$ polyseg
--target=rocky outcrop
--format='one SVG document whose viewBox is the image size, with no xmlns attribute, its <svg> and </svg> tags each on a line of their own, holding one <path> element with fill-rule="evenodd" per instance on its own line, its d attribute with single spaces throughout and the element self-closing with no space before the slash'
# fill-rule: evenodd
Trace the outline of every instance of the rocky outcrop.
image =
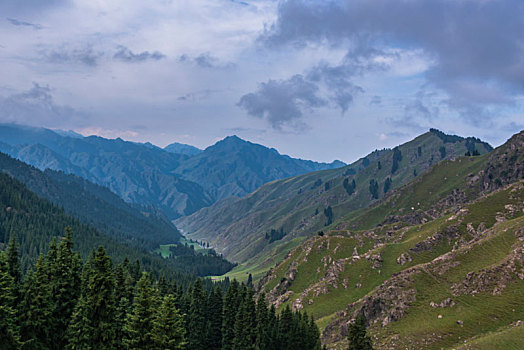
<svg viewBox="0 0 524 350">
<path fill-rule="evenodd" d="M 430 302 L 430 306 L 434 308 L 440 308 L 451 307 L 455 305 L 456 304 L 455 301 L 450 298 L 447 298 L 440 303 Z"/>
<path fill-rule="evenodd" d="M 334 320 L 327 326 L 322 335 L 323 342 L 328 343 L 332 343 L 340 340 L 347 335 L 348 324 L 352 322 L 360 312 L 364 313 L 369 325 L 377 324 L 383 327 L 403 317 L 406 311 L 412 303 L 416 301 L 416 291 L 412 286 L 413 281 L 412 276 L 421 272 L 415 268 L 411 268 L 394 275 L 375 290 L 372 294 L 365 297 L 357 302 L 350 304 L 346 310 L 338 313 Z"/>
<path fill-rule="evenodd" d="M 496 149 L 489 157 L 486 167 L 480 174 L 480 181 L 479 186 L 482 191 L 490 192 L 496 189 L 501 188 L 508 184 L 524 179 L 524 131 L 519 132 L 521 133 L 516 134 L 502 146 Z"/>
<path fill-rule="evenodd" d="M 436 245 L 437 245 L 444 239 L 450 241 L 459 237 L 460 233 L 458 227 L 455 225 L 451 225 L 446 227 L 445 227 L 443 231 L 434 234 L 428 238 L 418 243 L 413 247 L 408 250 L 414 253 L 419 253 L 424 251 L 428 251 L 434 249 Z"/>
<path fill-rule="evenodd" d="M 407 253 L 402 253 L 396 260 L 397 264 L 403 265 L 408 262 L 410 262 L 412 261 L 412 257 Z"/>
<path fill-rule="evenodd" d="M 520 237 L 519 244 L 512 252 L 509 256 L 504 259 L 501 263 L 491 267 L 483 269 L 478 272 L 471 272 L 467 274 L 464 280 L 452 285 L 451 290 L 453 295 L 457 296 L 467 294 L 474 295 L 480 293 L 489 291 L 494 295 L 500 295 L 509 283 L 518 278 L 524 281 L 524 237 Z M 520 231 L 524 231 L 524 228 L 516 232 L 521 235 Z"/>
</svg>

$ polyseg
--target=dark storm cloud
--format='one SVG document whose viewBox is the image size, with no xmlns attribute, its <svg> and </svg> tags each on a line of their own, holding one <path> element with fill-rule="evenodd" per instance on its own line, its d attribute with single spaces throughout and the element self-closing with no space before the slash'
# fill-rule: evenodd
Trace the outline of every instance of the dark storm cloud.
<svg viewBox="0 0 524 350">
<path fill-rule="evenodd" d="M 473 0 L 453 1 L 430 0 L 426 1 L 403 0 L 399 1 L 368 0 L 319 2 L 304 0 L 288 0 L 280 5 L 276 22 L 259 39 L 269 47 L 276 47 L 284 45 L 302 46 L 314 42 L 327 42 L 333 45 L 346 45 L 364 36 L 371 45 L 382 47 L 393 44 L 401 48 L 421 48 L 435 60 L 435 65 L 425 74 L 430 82 L 448 92 L 451 97 L 449 105 L 467 115 L 471 115 L 487 110 L 487 105 L 512 103 L 514 97 L 524 91 L 524 2 L 520 0 L 482 1 Z"/>
<path fill-rule="evenodd" d="M 372 48 L 360 41 L 350 49 L 338 64 L 330 64 L 326 62 L 321 62 L 307 71 L 301 78 L 300 82 L 307 85 L 315 90 L 315 96 L 323 103 L 310 104 L 296 103 L 290 101 L 285 105 L 282 101 L 281 96 L 275 93 L 263 93 L 263 103 L 264 109 L 267 113 L 267 119 L 275 129 L 281 129 L 282 125 L 292 126 L 295 121 L 302 117 L 304 108 L 312 109 L 329 105 L 340 109 L 343 115 L 352 103 L 356 95 L 363 93 L 364 89 L 353 82 L 354 78 L 362 75 L 368 72 L 389 69 L 385 63 L 378 63 L 375 59 L 379 57 L 387 57 L 392 55 L 383 51 Z M 260 117 L 259 108 L 249 109 L 241 101 L 247 96 L 260 96 L 262 88 L 255 93 L 246 95 L 241 100 L 239 106 L 243 107 L 250 115 Z M 278 118 L 282 115 L 281 108 L 287 111 L 293 110 L 292 117 Z M 274 81 L 270 80 L 267 84 L 273 82 L 272 86 L 276 91 Z M 297 81 L 296 76 L 286 81 Z M 266 89 L 267 85 L 260 85 Z M 280 123 L 274 123 L 276 119 Z M 294 124 L 295 126 L 304 124 Z"/>
<path fill-rule="evenodd" d="M 45 59 L 47 61 L 51 63 L 60 64 L 66 63 L 71 64 L 81 64 L 86 65 L 92 67 L 97 66 L 99 60 L 103 55 L 103 53 L 95 51 L 92 46 L 88 46 L 77 48 L 63 47 L 56 49 L 42 51 L 41 53 Z"/>
<path fill-rule="evenodd" d="M 12 18 L 6 18 L 8 22 L 15 26 L 21 26 L 30 27 L 36 30 L 39 30 L 43 28 L 42 26 L 38 24 L 34 24 L 29 22 L 22 21 Z"/>
<path fill-rule="evenodd" d="M 304 125 L 300 120 L 303 114 L 303 109 L 309 109 L 326 105 L 327 101 L 319 96 L 319 89 L 317 85 L 306 79 L 301 75 L 296 75 L 286 80 L 270 80 L 260 84 L 256 92 L 247 94 L 241 97 L 238 106 L 246 110 L 247 113 L 257 118 L 266 119 L 276 130 L 282 130 L 284 126 L 299 127 L 304 127 Z"/>
<path fill-rule="evenodd" d="M 131 50 L 124 46 L 119 46 L 118 51 L 114 54 L 113 58 L 124 62 L 133 63 L 142 62 L 150 60 L 158 61 L 166 57 L 165 55 L 158 51 L 151 52 L 147 51 L 144 51 L 140 53 L 133 53 Z"/>
<path fill-rule="evenodd" d="M 80 120 L 83 118 L 82 114 L 68 106 L 62 106 L 55 103 L 49 86 L 43 86 L 33 82 L 33 87 L 27 91 L 10 95 L 6 97 L 0 96 L 0 122 L 15 122 L 21 124 L 35 125 L 38 126 L 59 127 L 68 123 L 77 118 Z"/>
</svg>

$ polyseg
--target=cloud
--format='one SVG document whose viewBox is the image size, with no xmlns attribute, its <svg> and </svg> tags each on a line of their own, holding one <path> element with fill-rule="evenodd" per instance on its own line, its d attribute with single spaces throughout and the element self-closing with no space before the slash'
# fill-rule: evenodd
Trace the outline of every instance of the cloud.
<svg viewBox="0 0 524 350">
<path fill-rule="evenodd" d="M 28 22 L 22 21 L 12 18 L 6 18 L 12 25 L 17 26 L 24 26 L 33 28 L 35 30 L 39 30 L 43 28 L 40 24 L 35 24 Z"/>
<path fill-rule="evenodd" d="M 216 57 L 215 57 L 209 53 L 203 53 L 197 56 L 193 57 L 186 54 L 179 56 L 178 61 L 184 63 L 192 63 L 202 68 L 232 68 L 235 66 L 232 62 L 227 63 L 223 63 Z"/>
<path fill-rule="evenodd" d="M 296 75 L 286 80 L 270 80 L 260 84 L 256 92 L 247 94 L 241 97 L 237 105 L 245 110 L 250 115 L 258 118 L 267 120 L 274 129 L 281 130 L 285 127 L 299 128 L 304 128 L 305 124 L 299 120 L 303 117 L 303 110 L 324 106 L 328 102 L 319 96 L 319 89 L 317 85 L 306 79 L 301 75 Z"/>
<path fill-rule="evenodd" d="M 425 1 L 410 1 L 367 0 L 318 2 L 306 0 L 289 0 L 281 3 L 276 20 L 259 39 L 266 47 L 275 48 L 284 46 L 303 47 L 312 44 L 327 44 L 335 46 L 344 46 L 365 40 L 365 47 L 381 50 L 385 48 L 421 48 L 430 57 L 434 58 L 434 64 L 426 72 L 425 77 L 434 87 L 447 92 L 450 97 L 448 105 L 467 117 L 479 112 L 488 112 L 491 105 L 507 105 L 513 103 L 516 97 L 524 93 L 524 35 L 524 15 L 524 2 L 519 0 L 483 1 L 472 0 L 452 1 L 429 0 Z"/>
<path fill-rule="evenodd" d="M 49 86 L 43 86 L 33 82 L 33 87 L 27 91 L 19 93 L 12 94 L 6 97 L 0 96 L 0 120 L 3 122 L 14 122 L 20 124 L 26 124 L 36 126 L 59 127 L 67 125 L 72 121 L 80 121 L 86 116 L 69 106 L 58 105 L 55 103 Z"/>
<path fill-rule="evenodd" d="M 386 118 L 387 122 L 391 125 L 395 127 L 396 130 L 405 129 L 410 129 L 417 132 L 421 132 L 430 128 L 434 124 L 440 113 L 439 103 L 434 101 L 436 96 L 432 93 L 421 89 L 404 107 L 402 112 L 395 116 Z"/>
<path fill-rule="evenodd" d="M 64 5 L 70 2 L 70 0 L 48 0 L 44 1 L 40 0 L 2 0 L 0 3 L 0 10 L 5 14 L 9 13 L 18 14 L 22 13 L 26 14 L 33 13 L 41 14 L 43 10 L 44 11 L 52 9 L 58 7 L 56 6 Z"/>
<path fill-rule="evenodd" d="M 119 46 L 118 51 L 114 54 L 113 58 L 124 62 L 132 63 L 136 63 L 151 60 L 157 61 L 162 59 L 166 57 L 165 55 L 158 51 L 151 52 L 147 51 L 144 51 L 140 53 L 133 53 L 131 50 L 124 46 Z"/>
<path fill-rule="evenodd" d="M 369 105 L 380 105 L 382 104 L 382 100 L 381 96 L 375 95 L 376 96 L 372 96 L 369 103 L 371 104 Z"/>
<path fill-rule="evenodd" d="M 331 64 L 327 62 L 321 62 L 306 71 L 301 75 L 296 75 L 286 81 L 282 81 L 278 84 L 271 80 L 261 86 L 256 93 L 244 95 L 238 105 L 242 107 L 251 115 L 260 117 L 260 106 L 264 106 L 265 115 L 274 129 L 281 130 L 281 122 L 287 124 L 291 121 L 295 121 L 302 117 L 302 110 L 306 108 L 312 109 L 328 105 L 340 109 L 344 115 L 353 102 L 356 95 L 364 92 L 364 88 L 354 82 L 355 78 L 360 77 L 367 73 L 386 70 L 390 67 L 384 59 L 396 55 L 366 46 L 362 42 L 348 50 L 342 60 L 336 64 Z M 288 96 L 287 104 L 283 103 L 282 98 L 276 93 L 267 93 L 268 85 L 273 90 L 278 91 L 285 90 L 290 85 L 294 85 L 299 82 L 308 85 L 311 91 L 315 91 L 314 95 L 320 103 L 297 103 L 298 99 L 294 100 Z M 288 113 L 289 117 L 279 117 L 273 114 L 282 114 L 282 108 Z M 248 104 L 242 102 L 247 96 L 251 99 Z M 246 106 L 257 106 L 254 110 Z M 277 90 L 277 85 L 285 88 Z M 299 127 L 304 126 L 300 123 Z"/>
<path fill-rule="evenodd" d="M 50 50 L 42 50 L 41 53 L 45 60 L 51 63 L 57 64 L 61 64 L 65 63 L 70 64 L 80 64 L 85 65 L 90 67 L 94 67 L 98 65 L 98 61 L 103 55 L 103 53 L 95 51 L 91 45 L 87 45 L 82 47 L 77 48 L 73 48 L 68 45 L 65 45 L 59 48 Z"/>
<path fill-rule="evenodd" d="M 201 91 L 187 93 L 178 97 L 177 100 L 180 101 L 185 102 L 190 101 L 188 102 L 200 101 L 200 100 L 208 98 L 211 94 L 215 93 L 219 90 L 205 89 Z"/>
</svg>

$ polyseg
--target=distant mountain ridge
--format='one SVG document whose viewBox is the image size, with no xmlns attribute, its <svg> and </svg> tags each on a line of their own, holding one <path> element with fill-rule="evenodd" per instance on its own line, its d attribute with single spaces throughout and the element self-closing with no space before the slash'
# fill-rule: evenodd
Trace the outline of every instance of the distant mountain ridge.
<svg viewBox="0 0 524 350">
<path fill-rule="evenodd" d="M 128 202 L 159 207 L 171 219 L 190 214 L 222 198 L 245 195 L 267 182 L 312 171 L 340 166 L 340 161 L 329 164 L 300 160 L 281 155 L 275 150 L 248 142 L 235 137 L 228 138 L 193 156 L 167 151 L 148 143 L 144 144 L 92 136 L 82 138 L 65 136 L 48 129 L 6 124 L 0 126 L 0 151 L 43 170 L 47 168 L 73 174 L 110 189 Z M 259 163 L 250 162 L 250 158 L 257 159 Z"/>
<path fill-rule="evenodd" d="M 164 147 L 164 151 L 165 150 L 171 153 L 184 154 L 184 155 L 193 156 L 199 154 L 203 152 L 204 151 L 200 149 L 191 145 L 174 142 Z"/>
<path fill-rule="evenodd" d="M 392 149 L 377 150 L 350 165 L 340 168 L 313 172 L 265 184 L 245 197 L 228 199 L 218 202 L 191 215 L 177 219 L 174 224 L 195 239 L 208 241 L 229 259 L 239 263 L 252 264 L 257 261 L 252 267 L 259 273 L 259 260 L 252 258 L 256 256 L 266 256 L 268 262 L 274 261 L 276 254 L 284 254 L 290 245 L 296 244 L 309 235 L 324 229 L 339 218 L 352 212 L 357 211 L 386 196 L 388 192 L 405 184 L 442 160 L 463 156 L 467 152 L 476 151 L 482 155 L 493 149 L 490 145 L 475 138 L 466 138 L 450 135 L 446 138 L 437 130 L 431 130 L 406 143 Z M 273 229 L 282 233 L 279 240 L 268 239 Z"/>
<path fill-rule="evenodd" d="M 277 150 L 243 140 L 234 134 L 207 148 L 202 152 L 182 162 L 174 172 L 187 179 L 201 184 L 215 200 L 223 199 L 232 196 L 243 196 L 266 183 L 274 180 L 286 178 L 314 171 L 336 168 L 346 164 L 339 161 L 328 163 L 321 163 L 305 160 L 292 158 L 286 155 L 281 155 Z"/>
<path fill-rule="evenodd" d="M 140 207 L 129 204 L 105 187 L 94 184 L 77 176 L 48 169 L 41 171 L 27 164 L 12 158 L 0 152 L 0 173 L 5 173 L 21 182 L 30 190 L 39 196 L 64 209 L 66 213 L 77 218 L 83 223 L 92 225 L 102 232 L 114 238 L 154 250 L 161 244 L 176 242 L 182 237 L 180 233 L 169 221 L 166 217 L 150 208 Z"/>
</svg>

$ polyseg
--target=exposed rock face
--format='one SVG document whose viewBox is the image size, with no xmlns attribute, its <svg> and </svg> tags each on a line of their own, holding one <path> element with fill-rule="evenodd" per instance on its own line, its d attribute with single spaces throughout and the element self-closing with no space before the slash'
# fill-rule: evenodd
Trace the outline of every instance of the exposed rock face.
<svg viewBox="0 0 524 350">
<path fill-rule="evenodd" d="M 445 227 L 444 231 L 433 234 L 433 235 L 425 240 L 418 243 L 412 248 L 410 248 L 410 252 L 416 253 L 431 250 L 444 239 L 452 240 L 458 238 L 460 234 L 457 226 L 455 225 Z"/>
<path fill-rule="evenodd" d="M 407 253 L 402 253 L 396 260 L 398 264 L 403 265 L 408 262 L 410 262 L 412 261 L 412 257 Z"/>
<path fill-rule="evenodd" d="M 467 294 L 473 295 L 487 291 L 491 291 L 493 295 L 500 295 L 507 285 L 516 278 L 524 280 L 524 244 L 522 239 L 519 244 L 505 260 L 498 265 L 483 269 L 478 272 L 472 272 L 468 273 L 463 281 L 453 284 L 451 288 L 453 295 L 457 296 Z M 522 234 L 523 229 L 516 234 Z"/>
<path fill-rule="evenodd" d="M 480 189 L 484 191 L 492 191 L 506 185 L 520 180 L 524 178 L 524 131 L 519 132 L 521 133 L 516 134 L 502 147 L 494 151 L 490 156 L 486 167 L 482 173 L 481 171 Z"/>
<path fill-rule="evenodd" d="M 430 302 L 430 306 L 434 308 L 438 308 L 451 307 L 455 305 L 456 303 L 451 298 L 447 298 L 440 303 Z"/>
<path fill-rule="evenodd" d="M 417 269 L 411 268 L 393 276 L 385 282 L 372 294 L 355 303 L 349 305 L 346 311 L 340 312 L 333 322 L 328 325 L 323 333 L 322 338 L 323 342 L 330 343 L 341 340 L 347 333 L 348 324 L 362 311 L 366 317 L 369 325 L 374 324 L 378 324 L 384 326 L 403 317 L 410 304 L 416 301 L 416 290 L 410 287 L 413 281 L 412 276 L 421 272 Z"/>
<path fill-rule="evenodd" d="M 367 257 L 367 260 L 370 261 L 371 265 L 373 269 L 380 269 L 382 266 L 383 259 L 380 253 L 376 254 L 374 254 Z"/>
</svg>

